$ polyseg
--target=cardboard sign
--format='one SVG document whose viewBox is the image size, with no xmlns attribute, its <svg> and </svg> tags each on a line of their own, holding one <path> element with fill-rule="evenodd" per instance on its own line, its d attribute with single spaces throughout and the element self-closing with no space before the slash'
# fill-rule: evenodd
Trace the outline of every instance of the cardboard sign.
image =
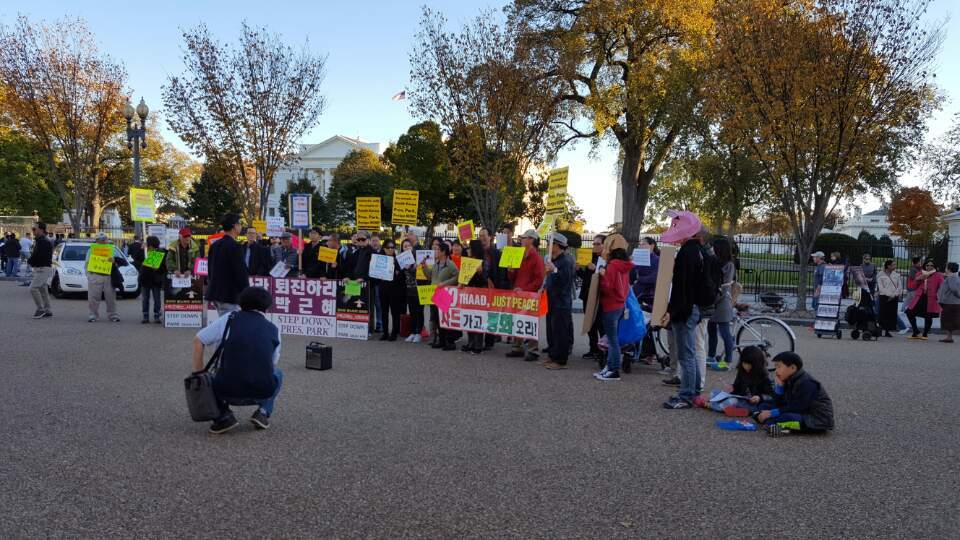
<svg viewBox="0 0 960 540">
<path fill-rule="evenodd" d="M 634 266 L 642 266 L 647 267 L 651 266 L 651 250 L 643 248 L 635 248 L 632 253 L 631 259 Z"/>
<path fill-rule="evenodd" d="M 338 255 L 338 250 L 321 246 L 318 249 L 318 260 L 322 262 L 329 263 L 335 263 Z"/>
<path fill-rule="evenodd" d="M 290 220 L 290 227 L 294 229 L 306 229 L 311 226 L 312 212 L 312 198 L 310 194 L 292 193 L 288 197 L 288 205 Z"/>
<path fill-rule="evenodd" d="M 556 215 L 545 215 L 542 223 L 538 226 L 537 231 L 541 238 L 546 238 L 553 228 L 555 224 L 556 220 Z"/>
<path fill-rule="evenodd" d="M 356 197 L 356 227 L 359 229 L 371 229 L 378 230 L 381 225 L 381 202 L 379 197 Z"/>
<path fill-rule="evenodd" d="M 393 191 L 392 212 L 392 217 L 391 222 L 395 225 L 416 225 L 418 220 L 419 191 L 413 190 L 408 190 L 396 189 Z"/>
<path fill-rule="evenodd" d="M 509 246 L 502 249 L 499 267 L 504 268 L 520 268 L 525 252 L 525 247 L 511 247 Z"/>
<path fill-rule="evenodd" d="M 467 285 L 477 271 L 482 265 L 483 260 L 467 257 L 462 257 L 458 279 L 458 283 L 462 285 Z"/>
<path fill-rule="evenodd" d="M 578 266 L 586 266 L 592 263 L 592 258 L 593 252 L 592 248 L 579 248 L 577 251 L 576 262 Z"/>
<path fill-rule="evenodd" d="M 154 269 L 158 269 L 163 261 L 166 252 L 155 250 L 151 250 L 145 258 L 142 264 L 146 267 Z"/>
<path fill-rule="evenodd" d="M 459 239 L 462 244 L 466 244 L 474 238 L 474 225 L 472 220 L 468 220 L 460 223 L 457 226 L 457 230 Z"/>
<path fill-rule="evenodd" d="M 546 211 L 546 215 L 559 215 L 566 211 L 567 188 L 569 167 L 563 167 L 550 171 L 548 179 L 548 189 Z"/>
<path fill-rule="evenodd" d="M 134 188 L 130 188 L 130 193 L 129 195 L 132 221 L 137 222 L 153 222 L 156 220 L 155 211 L 154 190 Z"/>
<path fill-rule="evenodd" d="M 417 288 L 418 296 L 420 305 L 433 305 L 433 297 L 437 287 L 437 285 L 418 285 Z"/>
<path fill-rule="evenodd" d="M 196 276 L 208 276 L 208 258 L 196 258 L 194 263 L 193 274 Z"/>
<path fill-rule="evenodd" d="M 90 246 L 89 259 L 86 268 L 87 272 L 105 275 L 110 275 L 114 261 L 113 257 L 114 249 L 113 245 L 94 244 Z"/>
<path fill-rule="evenodd" d="M 272 237 L 280 237 L 285 231 L 285 223 L 283 217 L 268 217 L 266 221 L 266 235 Z"/>
<path fill-rule="evenodd" d="M 386 281 L 393 281 L 394 273 L 394 258 L 388 255 L 372 254 L 369 267 L 369 277 Z"/>
<path fill-rule="evenodd" d="M 279 261 L 269 272 L 270 276 L 277 278 L 283 278 L 289 273 L 289 269 L 284 261 Z"/>
<path fill-rule="evenodd" d="M 583 335 L 588 334 L 596 319 L 599 299 L 599 280 L 600 276 L 596 273 L 594 273 L 589 284 L 584 286 L 588 286 L 588 294 L 586 303 L 584 305 L 584 316 L 583 314 L 581 333 Z"/>
<path fill-rule="evenodd" d="M 414 253 L 411 251 L 403 251 L 396 256 L 396 262 L 400 268 L 407 268 L 417 263 Z"/>
<path fill-rule="evenodd" d="M 655 294 L 651 316 L 651 324 L 658 327 L 667 311 L 677 249 L 674 245 L 662 245 L 659 260 L 657 277 L 655 287 Z"/>
<path fill-rule="evenodd" d="M 267 234 L 267 224 L 266 220 L 253 220 L 252 225 L 258 233 L 263 234 Z"/>
<path fill-rule="evenodd" d="M 157 238 L 162 242 L 166 239 L 166 235 L 167 227 L 162 224 L 148 224 L 147 227 L 147 236 L 153 236 Z"/>
</svg>

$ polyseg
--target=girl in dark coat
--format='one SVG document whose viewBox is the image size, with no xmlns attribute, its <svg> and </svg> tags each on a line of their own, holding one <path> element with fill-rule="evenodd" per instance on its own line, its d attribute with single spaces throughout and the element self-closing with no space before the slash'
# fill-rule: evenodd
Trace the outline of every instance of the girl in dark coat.
<svg viewBox="0 0 960 540">
<path fill-rule="evenodd" d="M 149 324 L 150 302 L 151 295 L 153 299 L 154 323 L 161 323 L 161 312 L 162 308 L 161 297 L 161 290 L 166 274 L 166 250 L 160 248 L 160 240 L 155 236 L 147 236 L 146 243 L 145 259 L 152 252 L 159 251 L 163 253 L 163 257 L 157 269 L 141 264 L 138 277 L 142 299 L 142 324 Z"/>
</svg>

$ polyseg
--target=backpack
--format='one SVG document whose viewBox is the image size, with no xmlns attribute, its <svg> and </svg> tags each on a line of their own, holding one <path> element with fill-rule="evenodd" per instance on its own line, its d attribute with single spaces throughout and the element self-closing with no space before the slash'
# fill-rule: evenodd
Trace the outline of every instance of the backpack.
<svg viewBox="0 0 960 540">
<path fill-rule="evenodd" d="M 701 249 L 700 257 L 701 259 L 701 267 L 703 278 L 698 289 L 695 303 L 701 308 L 712 308 L 720 294 L 721 286 L 723 280 L 722 269 L 716 256 Z"/>
</svg>

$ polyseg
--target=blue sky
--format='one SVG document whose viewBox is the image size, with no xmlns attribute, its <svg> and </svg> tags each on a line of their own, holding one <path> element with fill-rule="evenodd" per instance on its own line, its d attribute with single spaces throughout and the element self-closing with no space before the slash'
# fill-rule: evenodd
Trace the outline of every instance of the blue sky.
<svg viewBox="0 0 960 540">
<path fill-rule="evenodd" d="M 423 4 L 444 13 L 454 27 L 486 8 L 499 9 L 503 2 L 372 0 L 357 3 L 325 1 L 178 1 L 142 2 L 35 0 L 6 0 L 0 4 L 0 22 L 11 23 L 18 14 L 49 21 L 67 15 L 84 17 L 105 52 L 124 63 L 128 73 L 128 84 L 136 100 L 143 96 L 154 112 L 161 109 L 160 88 L 168 74 L 181 73 L 180 29 L 204 22 L 221 39 L 234 41 L 241 21 L 267 26 L 293 45 L 308 41 L 312 51 L 329 54 L 324 91 L 329 104 L 316 129 L 304 135 L 303 142 L 318 142 L 336 133 L 384 144 L 394 140 L 416 121 L 408 112 L 405 103 L 391 101 L 389 97 L 406 86 L 409 75 L 408 56 Z M 613 222 L 615 151 L 603 146 L 596 156 L 589 156 L 589 147 L 585 142 L 561 153 L 558 164 L 570 166 L 570 192 L 586 213 L 588 229 L 602 229 Z M 929 18 L 938 21 L 953 11 L 937 72 L 937 82 L 948 98 L 930 125 L 931 136 L 945 132 L 954 113 L 960 110 L 960 62 L 947 62 L 949 51 L 960 51 L 960 25 L 955 18 L 960 5 L 951 0 L 935 0 Z M 912 172 L 903 177 L 903 183 L 916 184 L 918 173 Z M 162 124 L 164 136 L 180 145 L 175 136 Z"/>
</svg>

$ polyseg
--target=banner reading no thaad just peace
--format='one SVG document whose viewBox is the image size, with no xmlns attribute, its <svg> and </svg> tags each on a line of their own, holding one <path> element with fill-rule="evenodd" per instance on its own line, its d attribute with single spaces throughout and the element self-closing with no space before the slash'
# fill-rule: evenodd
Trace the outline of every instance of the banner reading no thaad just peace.
<svg viewBox="0 0 960 540">
<path fill-rule="evenodd" d="M 524 338 L 537 339 L 539 334 L 540 294 L 533 292 L 516 292 L 503 290 L 480 288 L 467 288 L 445 287 L 452 299 L 448 310 L 440 312 L 440 324 L 442 328 Z"/>
</svg>

